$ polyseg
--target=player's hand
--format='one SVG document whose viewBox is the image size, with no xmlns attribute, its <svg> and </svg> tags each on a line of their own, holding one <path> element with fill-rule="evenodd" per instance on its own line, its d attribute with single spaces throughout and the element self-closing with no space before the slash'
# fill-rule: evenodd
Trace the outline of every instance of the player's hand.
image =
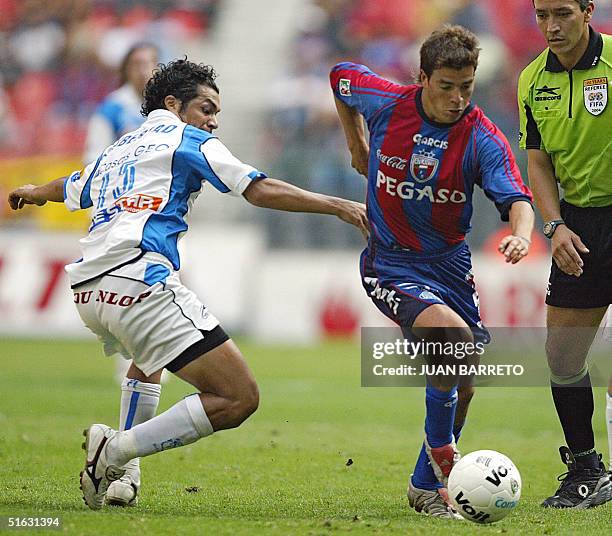
<svg viewBox="0 0 612 536">
<path fill-rule="evenodd" d="M 551 240 L 552 248 L 552 256 L 560 270 L 569 275 L 580 277 L 583 272 L 583 261 L 580 254 L 587 254 L 590 252 L 577 234 L 572 231 L 565 225 L 560 225 L 556 230 Z"/>
<path fill-rule="evenodd" d="M 30 184 L 20 187 L 9 193 L 8 200 L 10 206 L 14 211 L 22 208 L 28 204 L 34 204 L 40 206 L 44 205 L 47 201 L 47 200 L 40 197 L 37 193 L 37 186 Z"/>
<path fill-rule="evenodd" d="M 516 264 L 523 258 L 528 255 L 531 242 L 524 237 L 515 235 L 508 235 L 501 240 L 497 250 L 505 256 L 505 261 L 508 263 Z"/>
<path fill-rule="evenodd" d="M 369 224 L 366 213 L 366 206 L 362 203 L 352 201 L 344 200 L 338 212 L 337 216 L 342 220 L 357 227 L 365 238 L 367 240 L 369 237 L 370 232 L 369 228 Z"/>
</svg>

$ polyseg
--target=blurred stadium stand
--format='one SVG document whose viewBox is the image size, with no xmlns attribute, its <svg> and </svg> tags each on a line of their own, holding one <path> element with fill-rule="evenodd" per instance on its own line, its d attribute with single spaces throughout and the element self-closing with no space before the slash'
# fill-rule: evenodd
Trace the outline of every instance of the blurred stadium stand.
<svg viewBox="0 0 612 536">
<path fill-rule="evenodd" d="M 161 62 L 187 54 L 191 60 L 213 64 L 219 73 L 222 109 L 218 134 L 236 156 L 270 174 L 318 191 L 363 200 L 366 183 L 352 169 L 328 84 L 328 69 L 340 59 L 365 63 L 378 73 L 404 83 L 414 80 L 418 71 L 418 48 L 424 37 L 445 21 L 463 24 L 479 34 L 483 50 L 474 99 L 515 144 L 518 130 L 515 94 L 518 73 L 544 46 L 533 19 L 531 0 L 265 0 L 0 0 L 0 195 L 4 200 L 10 187 L 29 182 L 42 182 L 80 168 L 87 121 L 99 101 L 119 85 L 115 67 L 133 42 L 147 40 L 159 46 Z M 309 342 L 319 337 L 358 334 L 359 326 L 387 325 L 363 292 L 356 267 L 356 250 L 364 245 L 358 231 L 330 217 L 279 213 L 258 209 L 208 188 L 193 212 L 190 231 L 183 245 L 183 281 L 201 296 L 227 329 L 265 340 Z M 88 213 L 69 213 L 59 204 L 9 213 L 6 201 L 0 202 L 0 336 L 87 336 L 68 292 L 63 266 L 78 257 L 78 239 L 87 228 Z M 548 245 L 536 234 L 531 256 L 515 268 L 505 264 L 495 249 L 501 225 L 495 208 L 478 194 L 471 243 L 475 247 L 474 266 L 484 320 L 491 326 L 538 326 L 544 323 L 543 297 L 549 268 Z M 612 32 L 612 0 L 596 0 L 595 28 Z M 525 173 L 525 155 L 516 150 L 521 167 Z"/>
<path fill-rule="evenodd" d="M 531 1 L 492 2 L 487 0 L 269 0 L 264 3 L 241 0 L 0 0 L 0 195 L 18 183 L 42 181 L 79 167 L 87 121 L 98 102 L 118 85 L 116 67 L 123 53 L 136 41 L 147 40 L 159 45 L 162 62 L 188 53 L 190 59 L 213 64 L 218 69 L 222 100 L 220 137 L 237 156 L 271 174 L 315 190 L 359 200 L 364 198 L 365 182 L 352 171 L 327 80 L 329 67 L 341 59 L 365 63 L 378 73 L 401 82 L 411 82 L 418 72 L 418 46 L 428 33 L 444 22 L 461 23 L 479 34 L 483 50 L 474 99 L 515 144 L 517 131 L 516 80 L 520 69 L 541 50 L 543 44 L 535 26 Z M 203 209 L 194 211 L 195 220 L 256 220 L 265 227 L 269 246 L 284 248 L 357 248 L 362 242 L 354 230 L 330 218 L 299 215 L 289 217 L 269 211 L 255 211 L 215 194 L 203 197 Z M 0 225 L 71 227 L 82 225 L 87 216 L 64 216 L 61 207 L 8 215 L 5 203 L 0 204 Z M 500 223 L 492 205 L 479 194 L 471 242 L 478 247 Z M 594 26 L 603 31 L 612 31 L 612 0 L 598 0 Z M 525 172 L 525 156 L 517 150 L 518 161 Z"/>
</svg>

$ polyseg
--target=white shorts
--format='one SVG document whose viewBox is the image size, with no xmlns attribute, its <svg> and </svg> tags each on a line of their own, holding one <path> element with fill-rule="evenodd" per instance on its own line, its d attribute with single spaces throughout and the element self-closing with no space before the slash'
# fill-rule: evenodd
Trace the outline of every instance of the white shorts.
<svg viewBox="0 0 612 536">
<path fill-rule="evenodd" d="M 132 361 L 147 376 L 163 368 L 197 343 L 205 340 L 211 331 L 215 330 L 212 336 L 217 342 L 206 349 L 206 344 L 200 345 L 207 351 L 228 339 L 216 319 L 199 300 L 195 294 L 183 286 L 176 271 L 172 271 L 162 264 L 141 260 L 116 270 L 106 275 L 73 289 L 76 307 L 84 323 L 103 342 L 106 356 L 119 353 Z M 219 333 L 226 336 L 219 343 Z"/>
</svg>

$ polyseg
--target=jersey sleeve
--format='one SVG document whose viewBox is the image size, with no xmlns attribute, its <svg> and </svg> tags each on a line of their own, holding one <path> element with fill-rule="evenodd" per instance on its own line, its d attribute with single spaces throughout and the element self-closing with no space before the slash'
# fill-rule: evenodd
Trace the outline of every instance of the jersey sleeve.
<svg viewBox="0 0 612 536">
<path fill-rule="evenodd" d="M 200 145 L 200 150 L 206 161 L 208 167 L 208 171 L 203 178 L 213 185 L 216 189 L 222 193 L 229 193 L 237 196 L 241 195 L 250 184 L 254 181 L 266 178 L 267 175 L 253 167 L 244 163 L 234 156 L 220 140 L 216 138 L 210 138 Z"/>
<path fill-rule="evenodd" d="M 487 197 L 493 201 L 501 216 L 502 221 L 508 221 L 510 208 L 513 203 L 521 200 L 532 203 L 532 194 L 523 181 L 511 148 L 504 134 L 491 122 L 477 124 L 476 141 L 477 160 L 481 181 L 481 185 Z"/>
<path fill-rule="evenodd" d="M 330 73 L 330 83 L 335 96 L 350 107 L 358 110 L 368 121 L 384 106 L 403 96 L 405 92 L 405 87 L 391 82 L 373 73 L 370 69 L 363 65 L 347 62 L 343 62 L 333 67 Z"/>
<path fill-rule="evenodd" d="M 89 208 L 93 205 L 90 194 L 91 181 L 102 155 L 96 161 L 91 163 L 81 170 L 73 172 L 64 182 L 64 202 L 67 208 L 72 211 Z"/>
<path fill-rule="evenodd" d="M 519 147 L 524 150 L 529 149 L 538 149 L 543 150 L 542 141 L 538 127 L 534 119 L 529 100 L 529 88 L 525 79 L 524 72 L 519 79 L 518 88 L 518 107 L 520 124 L 519 139 Z"/>
</svg>

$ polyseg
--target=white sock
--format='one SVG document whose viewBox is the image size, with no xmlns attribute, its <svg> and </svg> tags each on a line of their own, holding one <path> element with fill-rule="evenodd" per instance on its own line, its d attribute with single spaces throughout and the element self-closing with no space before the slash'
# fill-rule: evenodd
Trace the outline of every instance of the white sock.
<svg viewBox="0 0 612 536">
<path fill-rule="evenodd" d="M 609 455 L 609 470 L 612 470 L 612 397 L 608 392 L 606 395 L 607 404 L 606 407 L 606 417 L 608 437 Z"/>
<path fill-rule="evenodd" d="M 126 431 L 119 432 L 107 446 L 107 454 L 109 463 L 122 466 L 130 460 L 136 457 L 147 456 L 161 451 L 179 447 L 190 444 L 205 436 L 211 435 L 214 431 L 202 404 L 198 394 L 193 394 L 180 401 L 163 413 Z"/>
<path fill-rule="evenodd" d="M 161 390 L 161 385 L 142 382 L 138 380 L 124 378 L 121 385 L 120 425 L 119 430 L 125 430 L 149 420 L 155 416 L 159 402 Z M 140 466 L 138 458 L 134 458 L 125 464 L 126 473 L 132 478 L 132 482 L 138 487 L 140 486 Z"/>
</svg>

